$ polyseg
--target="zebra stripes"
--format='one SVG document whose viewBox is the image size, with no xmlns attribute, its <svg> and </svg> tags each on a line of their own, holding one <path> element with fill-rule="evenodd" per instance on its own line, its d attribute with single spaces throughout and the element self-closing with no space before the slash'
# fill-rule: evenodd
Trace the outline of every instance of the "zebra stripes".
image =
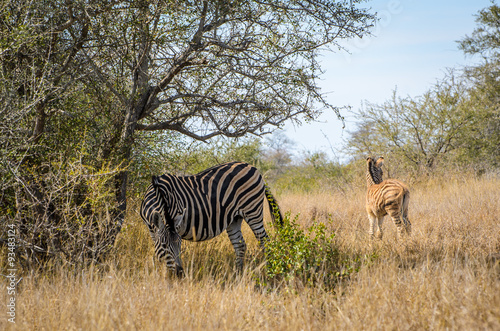
<svg viewBox="0 0 500 331">
<path fill-rule="evenodd" d="M 158 259 L 165 261 L 169 269 L 175 269 L 178 275 L 182 273 L 182 262 L 180 258 L 181 246 L 180 238 L 192 241 L 203 241 L 213 238 L 226 231 L 235 251 L 237 268 L 242 269 L 246 246 L 241 230 L 242 221 L 245 220 L 263 247 L 268 237 L 263 224 L 263 217 L 264 199 L 268 200 L 273 220 L 279 224 L 282 222 L 282 217 L 275 200 L 266 186 L 262 177 L 256 168 L 245 163 L 237 162 L 232 162 L 213 167 L 193 176 L 177 176 L 166 174 L 153 178 L 152 183 L 148 188 L 142 203 L 140 213 L 151 234 L 155 247 L 155 253 Z"/>
<path fill-rule="evenodd" d="M 367 185 L 367 189 L 366 208 L 370 224 L 369 235 L 373 238 L 376 227 L 376 237 L 381 239 L 383 235 L 382 228 L 384 218 L 387 214 L 391 217 L 397 228 L 398 236 L 400 239 L 404 231 L 409 235 L 411 232 L 411 224 L 408 215 L 408 209 L 410 193 L 408 187 L 401 181 L 393 179 L 382 180 L 383 174 L 382 166 L 385 158 L 381 157 L 377 160 L 368 156 L 367 161 L 367 171 L 366 175 Z"/>
</svg>

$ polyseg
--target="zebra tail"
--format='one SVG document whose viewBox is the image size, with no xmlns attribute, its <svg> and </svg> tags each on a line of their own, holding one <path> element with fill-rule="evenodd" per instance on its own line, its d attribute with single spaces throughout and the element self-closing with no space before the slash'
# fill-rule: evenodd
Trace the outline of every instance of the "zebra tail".
<svg viewBox="0 0 500 331">
<path fill-rule="evenodd" d="M 277 225 L 281 227 L 283 224 L 283 217 L 277 202 L 273 195 L 272 195 L 268 186 L 266 184 L 265 189 L 265 191 L 266 199 L 269 205 L 269 208 L 272 219 L 275 225 Z"/>
<path fill-rule="evenodd" d="M 409 198 L 409 192 L 404 192 L 401 205 L 401 215 L 403 219 L 405 226 L 408 226 L 408 217 L 407 213 L 410 196 Z"/>
<path fill-rule="evenodd" d="M 401 211 L 404 216 L 404 211 L 408 209 L 407 208 L 409 203 L 409 192 L 404 192 L 402 200 L 402 202 L 401 206 L 402 210 Z"/>
</svg>

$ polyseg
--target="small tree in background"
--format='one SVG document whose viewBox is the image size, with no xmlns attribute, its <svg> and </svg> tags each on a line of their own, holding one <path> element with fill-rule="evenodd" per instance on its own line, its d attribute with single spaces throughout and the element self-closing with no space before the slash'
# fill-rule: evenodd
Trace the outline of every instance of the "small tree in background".
<svg viewBox="0 0 500 331">
<path fill-rule="evenodd" d="M 476 16 L 476 22 L 478 26 L 472 33 L 470 36 L 466 36 L 461 40 L 459 42 L 459 47 L 465 54 L 474 55 L 481 55 L 486 62 L 498 62 L 500 59 L 500 27 L 499 23 L 500 17 L 500 7 L 494 3 L 492 5 L 481 10 L 479 12 Z"/>
<path fill-rule="evenodd" d="M 459 47 L 465 54 L 482 56 L 484 62 L 477 66 L 464 68 L 463 72 L 452 71 L 424 94 L 414 98 L 409 97 L 403 98 L 394 93 L 391 99 L 380 105 L 367 103 L 358 113 L 359 121 L 348 142 L 351 156 L 355 158 L 364 158 L 368 155 L 383 155 L 393 158 L 395 162 L 391 162 L 391 170 L 398 172 L 398 168 L 403 168 L 404 172 L 411 171 L 415 174 L 434 172 L 440 165 L 449 169 L 450 165 L 457 165 L 471 167 L 480 172 L 498 168 L 500 164 L 500 54 L 500 7 L 494 4 L 478 12 L 476 20 L 478 26 L 471 35 L 463 38 L 459 43 Z"/>
<path fill-rule="evenodd" d="M 481 96 L 461 77 L 456 77 L 454 73 L 450 73 L 447 77 L 421 96 L 414 98 L 400 98 L 395 91 L 392 99 L 380 105 L 372 104 L 366 104 L 358 113 L 360 121 L 357 131 L 353 132 L 349 141 L 349 146 L 354 155 L 363 156 L 371 154 L 389 156 L 402 166 L 411 168 L 417 172 L 431 172 L 441 163 L 445 163 L 452 160 L 457 161 L 457 156 L 462 155 L 464 150 L 469 149 L 468 140 L 478 128 L 482 126 L 486 117 L 485 107 Z"/>
<path fill-rule="evenodd" d="M 500 19 L 500 7 L 494 3 L 491 6 L 480 10 L 476 18 L 477 27 L 470 36 L 465 37 L 459 41 L 459 47 L 465 54 L 473 56 L 478 55 L 482 56 L 483 61 L 480 65 L 472 67 L 466 68 L 466 75 L 473 82 L 476 89 L 483 97 L 485 104 L 486 119 L 481 127 L 470 136 L 469 143 L 470 147 L 468 151 L 468 156 L 474 157 L 478 160 L 482 160 L 485 167 L 492 165 L 496 167 L 500 167 L 500 27 L 499 23 Z"/>
</svg>

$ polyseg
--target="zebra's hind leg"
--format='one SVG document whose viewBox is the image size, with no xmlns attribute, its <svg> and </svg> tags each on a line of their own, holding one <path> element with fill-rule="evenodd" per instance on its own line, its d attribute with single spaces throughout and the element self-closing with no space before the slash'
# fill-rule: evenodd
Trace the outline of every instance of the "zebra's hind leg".
<svg viewBox="0 0 500 331">
<path fill-rule="evenodd" d="M 412 229 L 411 223 L 407 215 L 402 217 L 404 218 L 403 219 L 405 226 L 406 235 L 409 236 L 411 235 Z"/>
<path fill-rule="evenodd" d="M 412 226 L 410 220 L 408 216 L 408 208 L 407 203 L 403 211 L 403 215 L 402 216 L 405 227 L 406 233 L 406 235 L 410 236 L 412 231 Z"/>
<path fill-rule="evenodd" d="M 404 215 L 403 215 L 401 210 L 396 210 L 392 209 L 387 211 L 387 212 L 393 221 L 397 229 L 397 236 L 398 240 L 402 239 L 404 235 L 406 232 L 406 223 L 404 219 Z"/>
<path fill-rule="evenodd" d="M 409 194 L 409 192 L 407 192 L 404 197 L 403 200 L 403 214 L 402 216 L 406 231 L 406 233 L 409 237 L 411 234 L 412 230 L 412 226 L 410 220 L 408 216 Z"/>
<path fill-rule="evenodd" d="M 235 251 L 235 266 L 238 271 L 242 271 L 243 267 L 244 258 L 246 251 L 246 244 L 241 231 L 241 224 L 243 219 L 240 217 L 238 217 L 228 226 L 226 231 Z"/>
<path fill-rule="evenodd" d="M 265 250 L 265 245 L 269 239 L 269 238 L 264 227 L 264 225 L 262 219 L 257 219 L 255 220 L 248 220 L 247 223 L 251 229 L 254 234 L 256 238 L 259 242 L 262 249 Z"/>
<path fill-rule="evenodd" d="M 397 229 L 397 237 L 398 239 L 402 239 L 407 229 L 403 221 L 403 218 L 401 214 L 397 214 L 399 215 L 391 215 L 391 217 L 393 220 Z"/>
</svg>

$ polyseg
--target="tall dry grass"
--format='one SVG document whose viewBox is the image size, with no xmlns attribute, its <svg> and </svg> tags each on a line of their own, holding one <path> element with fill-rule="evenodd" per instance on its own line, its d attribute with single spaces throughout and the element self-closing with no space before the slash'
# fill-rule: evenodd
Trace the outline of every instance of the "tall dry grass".
<svg viewBox="0 0 500 331">
<path fill-rule="evenodd" d="M 365 188 L 361 187 L 304 195 L 292 194 L 279 197 L 281 209 L 298 215 L 298 223 L 305 228 L 315 220 L 323 222 L 336 234 L 335 243 L 344 256 L 368 256 L 357 273 L 339 284 L 335 290 L 300 285 L 271 287 L 256 286 L 255 276 L 262 266 L 262 254 L 247 227 L 244 234 L 249 246 L 247 266 L 242 276 L 233 274 L 234 252 L 225 234 L 209 242 L 183 244 L 183 256 L 187 277 L 180 280 L 171 277 L 154 261 L 151 240 L 139 217 L 132 211 L 113 255 L 105 265 L 77 271 L 62 265 L 49 272 L 26 274 L 20 284 L 17 296 L 16 325 L 9 324 L 4 314 L 0 320 L 0 329 L 37 330 L 143 330 L 174 329 L 188 330 L 215 329 L 248 330 L 262 329 L 283 330 L 376 330 L 381 329 L 412 330 L 445 329 L 468 330 L 500 330 L 500 267 L 488 264 L 486 258 L 488 254 L 500 251 L 500 178 L 462 178 L 456 177 L 417 184 L 411 187 L 410 218 L 414 227 L 411 238 L 401 244 L 396 241 L 396 230 L 391 220 L 386 218 L 384 239 L 370 244 L 368 237 L 368 223 L 364 205 Z M 7 292 L 3 283 L 0 295 L 2 302 L 7 301 Z"/>
</svg>

